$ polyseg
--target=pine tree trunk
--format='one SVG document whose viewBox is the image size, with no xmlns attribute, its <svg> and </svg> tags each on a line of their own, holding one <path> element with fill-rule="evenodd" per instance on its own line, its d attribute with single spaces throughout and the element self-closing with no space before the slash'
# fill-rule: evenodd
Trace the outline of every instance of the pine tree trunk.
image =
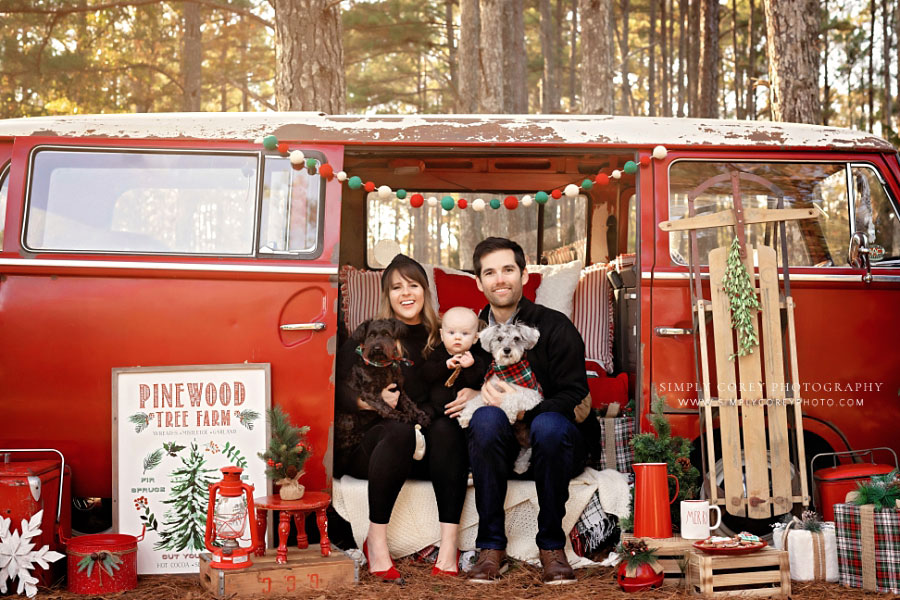
<svg viewBox="0 0 900 600">
<path fill-rule="evenodd" d="M 891 103 L 891 88 L 892 84 L 890 70 L 890 60 L 891 38 L 892 32 L 891 25 L 892 11 L 897 10 L 895 6 L 889 11 L 889 0 L 883 0 L 882 4 L 883 34 L 883 42 L 882 46 L 883 50 L 883 91 L 882 114 L 882 137 L 887 137 L 891 127 L 891 118 L 892 112 Z"/>
<path fill-rule="evenodd" d="M 686 23 L 689 1 L 687 0 L 679 0 L 679 11 L 678 34 L 679 38 L 678 49 L 677 97 L 677 117 L 685 117 L 686 90 L 685 79 L 686 72 L 685 69 L 687 44 L 686 35 Z"/>
<path fill-rule="evenodd" d="M 657 116 L 656 107 L 656 62 L 655 58 L 656 54 L 656 28 L 657 18 L 656 13 L 658 0 L 649 0 L 649 19 L 648 54 L 648 116 Z"/>
<path fill-rule="evenodd" d="M 622 106 L 627 108 L 627 114 L 631 115 L 635 115 L 634 101 L 632 96 L 631 87 L 629 80 L 629 39 L 630 0 L 622 0 L 621 5 L 621 36 L 619 39 L 619 44 L 621 60 L 622 84 Z"/>
<path fill-rule="evenodd" d="M 278 111 L 298 110 L 321 111 L 333 114 L 345 113 L 346 89 L 344 73 L 340 5 L 326 0 L 276 0 L 275 5 L 275 44 L 276 66 L 275 91 Z"/>
<path fill-rule="evenodd" d="M 822 106 L 822 125 L 828 125 L 830 119 L 831 93 L 828 64 L 830 28 L 826 26 L 823 30 L 823 50 L 821 60 L 822 60 L 824 80 Z M 827 16 L 828 13 L 828 2 L 826 0 L 824 6 L 824 11 Z"/>
<path fill-rule="evenodd" d="M 701 38 L 701 0 L 690 0 L 689 23 L 689 38 L 692 42 L 690 46 L 688 69 L 688 76 L 689 116 L 694 117 L 698 116 L 699 112 L 699 91 L 700 69 L 700 45 L 698 42 Z"/>
<path fill-rule="evenodd" d="M 747 116 L 752 120 L 757 119 L 756 112 L 756 53 L 755 42 L 756 12 L 754 0 L 748 0 L 749 8 L 748 33 L 747 60 L 747 65 L 746 72 L 748 81 L 745 104 Z"/>
<path fill-rule="evenodd" d="M 459 91 L 458 68 L 457 47 L 455 41 L 453 13 L 453 0 L 445 0 L 445 28 L 449 62 L 450 90 L 453 95 L 455 101 L 450 106 L 454 107 L 458 105 Z"/>
<path fill-rule="evenodd" d="M 503 27 L 504 37 L 504 61 L 505 85 L 504 89 L 505 105 L 505 112 L 515 114 L 528 114 L 527 61 L 525 45 L 524 0 L 508 0 L 505 10 L 507 26 Z"/>
<path fill-rule="evenodd" d="M 812 123 L 820 123 L 820 104 L 818 91 L 819 53 L 818 41 L 820 12 L 818 0 L 765 0 L 770 90 L 773 119 L 777 121 Z"/>
<path fill-rule="evenodd" d="M 669 88 L 670 84 L 669 69 L 668 30 L 668 23 L 667 0 L 660 0 L 660 11 L 661 57 L 660 81 L 661 95 L 661 109 L 660 114 L 663 116 L 671 116 L 669 102 Z"/>
<path fill-rule="evenodd" d="M 459 67 L 460 89 L 457 112 L 467 114 L 479 112 L 479 99 L 481 95 L 478 84 L 481 79 L 480 66 L 480 9 L 478 0 L 460 0 L 460 20 Z"/>
<path fill-rule="evenodd" d="M 894 24 L 896 51 L 897 65 L 897 92 L 900 97 L 900 8 L 895 6 L 894 13 Z M 896 131 L 900 135 L 900 118 L 898 118 L 898 125 Z"/>
<path fill-rule="evenodd" d="M 868 132 L 874 132 L 874 55 L 875 33 L 876 11 L 876 5 L 875 0 L 870 0 L 870 28 L 868 54 Z"/>
<path fill-rule="evenodd" d="M 613 54 L 612 41 L 608 34 L 612 12 L 611 0 L 580 0 L 580 8 L 582 23 L 582 110 L 584 114 L 611 114 L 613 110 L 613 97 L 614 93 L 613 80 Z"/>
<path fill-rule="evenodd" d="M 504 109 L 504 85 L 503 68 L 504 64 L 503 32 L 504 25 L 503 18 L 503 0 L 482 0 L 481 7 L 481 35 L 483 80 L 481 88 L 483 107 L 484 111 L 494 114 L 502 114 Z"/>
<path fill-rule="evenodd" d="M 706 118 L 718 118 L 718 104 L 719 46 L 719 7 L 718 0 L 701 0 L 701 39 L 700 58 L 699 101 L 698 116 Z"/>
<path fill-rule="evenodd" d="M 576 100 L 576 60 L 578 17 L 578 8 L 579 0 L 572 0 L 572 16 L 570 36 L 570 52 L 569 85 L 569 100 L 570 112 L 575 112 Z M 610 44 L 612 43 L 610 37 L 606 36 L 610 40 Z"/>
<path fill-rule="evenodd" d="M 554 46 L 554 26 L 550 0 L 540 0 L 540 13 L 541 17 L 540 30 L 541 45 L 543 61 L 542 96 L 541 109 L 544 114 L 559 113 L 558 77 L 557 63 L 554 59 L 556 52 Z"/>
<path fill-rule="evenodd" d="M 182 110 L 186 112 L 200 112 L 201 102 L 202 76 L 202 62 L 203 58 L 201 33 L 202 17 L 201 6 L 194 2 L 184 2 L 183 7 L 183 24 L 184 28 L 183 39 L 182 73 L 183 77 L 183 91 Z"/>
<path fill-rule="evenodd" d="M 734 59 L 734 87 L 735 97 L 736 115 L 738 119 L 744 119 L 743 94 L 743 89 L 742 74 L 737 32 L 738 30 L 738 21 L 737 0 L 732 0 L 732 51 Z"/>
</svg>

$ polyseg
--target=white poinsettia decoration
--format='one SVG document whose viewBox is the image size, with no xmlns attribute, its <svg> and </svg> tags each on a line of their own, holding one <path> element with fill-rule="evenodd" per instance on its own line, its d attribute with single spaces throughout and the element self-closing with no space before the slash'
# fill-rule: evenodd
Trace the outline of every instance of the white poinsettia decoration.
<svg viewBox="0 0 900 600">
<path fill-rule="evenodd" d="M 65 557 L 63 554 L 50 550 L 47 544 L 38 550 L 34 550 L 33 538 L 40 536 L 43 509 L 32 516 L 30 520 L 23 519 L 21 525 L 21 532 L 11 531 L 11 518 L 0 518 L 0 593 L 7 593 L 7 579 L 12 580 L 18 578 L 17 594 L 21 595 L 23 591 L 27 597 L 32 598 L 37 594 L 37 587 L 38 579 L 31 574 L 36 565 L 46 569 L 50 563 Z"/>
</svg>

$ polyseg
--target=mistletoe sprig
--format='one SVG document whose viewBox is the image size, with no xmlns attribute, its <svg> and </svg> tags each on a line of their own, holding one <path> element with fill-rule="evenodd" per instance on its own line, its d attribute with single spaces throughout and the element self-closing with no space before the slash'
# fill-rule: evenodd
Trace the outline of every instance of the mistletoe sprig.
<svg viewBox="0 0 900 600">
<path fill-rule="evenodd" d="M 298 427 L 294 426 L 281 408 L 277 407 L 267 410 L 271 425 L 271 436 L 268 449 L 263 453 L 257 455 L 266 462 L 266 476 L 272 479 L 292 479 L 302 472 L 305 462 L 311 454 L 311 450 L 304 437 L 310 428 L 308 426 Z"/>
<path fill-rule="evenodd" d="M 630 539 L 622 542 L 617 546 L 616 551 L 621 557 L 620 562 L 624 562 L 626 566 L 626 576 L 633 577 L 637 568 L 643 565 L 648 565 L 657 573 L 663 570 L 659 564 L 655 548 L 649 548 L 646 542 L 641 539 Z"/>
<path fill-rule="evenodd" d="M 86 572 L 87 577 L 90 577 L 96 565 L 98 569 L 98 576 L 102 578 L 102 571 L 104 571 L 110 576 L 114 576 L 114 571 L 120 569 L 122 560 L 116 553 L 104 550 L 86 555 L 78 562 L 78 572 Z"/>
<path fill-rule="evenodd" d="M 738 351 L 729 357 L 732 361 L 735 357 L 750 355 L 759 342 L 754 326 L 754 315 L 753 310 L 758 310 L 760 306 L 752 281 L 741 258 L 739 241 L 736 237 L 732 243 L 727 259 L 727 265 L 723 280 L 723 287 L 729 300 L 731 314 L 732 328 L 738 332 Z"/>
</svg>

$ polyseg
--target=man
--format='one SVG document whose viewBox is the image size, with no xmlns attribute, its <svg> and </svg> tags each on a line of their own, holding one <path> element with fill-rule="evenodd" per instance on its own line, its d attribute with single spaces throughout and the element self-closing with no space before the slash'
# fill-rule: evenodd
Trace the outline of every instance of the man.
<svg viewBox="0 0 900 600">
<path fill-rule="evenodd" d="M 564 553 L 566 535 L 561 526 L 568 494 L 569 480 L 583 471 L 587 453 L 584 441 L 574 422 L 574 410 L 589 393 L 584 365 L 584 342 L 570 320 L 562 313 L 533 303 L 523 297 L 523 287 L 528 281 L 524 252 L 516 242 L 503 238 L 490 237 L 478 244 L 474 251 L 474 268 L 477 285 L 490 304 L 478 316 L 490 324 L 520 321 L 541 331 L 538 343 L 527 355 L 533 372 L 543 389 L 544 399 L 537 407 L 518 416 L 530 429 L 531 461 L 539 505 L 537 544 L 543 569 L 544 584 L 574 583 L 575 577 Z M 479 522 L 476 544 L 482 552 L 469 574 L 469 581 L 487 583 L 495 581 L 507 568 L 504 502 L 509 478 L 519 447 L 513 428 L 500 408 L 505 394 L 512 391 L 511 386 L 502 382 L 499 390 L 485 385 L 481 391 L 486 406 L 475 412 L 467 430 Z M 462 390 L 456 400 L 447 405 L 447 414 L 456 415 L 476 391 Z"/>
</svg>

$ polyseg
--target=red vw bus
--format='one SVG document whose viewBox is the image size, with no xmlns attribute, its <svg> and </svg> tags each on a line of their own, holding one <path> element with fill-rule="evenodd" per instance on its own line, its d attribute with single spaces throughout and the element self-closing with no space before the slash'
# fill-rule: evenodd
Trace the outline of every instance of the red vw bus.
<svg viewBox="0 0 900 600">
<path fill-rule="evenodd" d="M 653 395 L 665 396 L 674 431 L 695 441 L 699 437 L 685 234 L 661 232 L 657 224 L 686 215 L 688 192 L 712 177 L 736 168 L 779 187 L 790 207 L 814 207 L 820 216 L 806 225 L 788 225 L 792 285 L 796 307 L 807 454 L 879 446 L 900 450 L 894 431 L 900 419 L 900 371 L 895 367 L 900 295 L 900 165 L 895 148 L 873 135 L 839 128 L 774 123 L 593 116 L 329 116 L 311 113 L 198 114 L 194 113 L 31 118 L 0 122 L 0 393 L 2 446 L 21 448 L 56 447 L 70 458 L 75 496 L 111 496 L 111 369 L 138 366 L 270 363 L 273 402 L 311 429 L 316 455 L 307 470 L 308 489 L 330 486 L 335 349 L 351 320 L 364 286 L 338 285 L 382 266 L 375 249 L 386 243 L 442 271 L 435 282 L 439 298 L 464 284 L 475 242 L 488 235 L 510 235 L 526 249 L 530 264 L 549 266 L 579 259 L 583 268 L 615 262 L 619 276 L 611 310 L 604 299 L 591 306 L 582 334 L 600 339 L 600 371 L 627 376 L 629 395 L 645 417 Z M 384 196 L 294 167 L 285 153 L 264 150 L 259 138 L 271 134 L 321 165 L 391 188 Z M 848 246 L 854 233 L 863 233 L 874 252 L 870 271 L 848 264 Z M 697 199 L 697 211 L 716 212 L 731 203 L 731 189 L 713 187 Z M 742 189 L 745 205 L 764 206 L 770 201 L 765 187 Z M 574 183 L 578 193 L 534 203 L 537 191 L 563 190 Z M 700 254 L 722 242 L 714 232 L 699 237 Z M 413 192 L 424 196 L 420 208 L 409 205 Z M 439 206 L 444 197 L 452 198 L 452 211 Z M 668 151 L 650 159 L 657 145 Z M 764 233 L 750 228 L 753 241 Z"/>
</svg>

